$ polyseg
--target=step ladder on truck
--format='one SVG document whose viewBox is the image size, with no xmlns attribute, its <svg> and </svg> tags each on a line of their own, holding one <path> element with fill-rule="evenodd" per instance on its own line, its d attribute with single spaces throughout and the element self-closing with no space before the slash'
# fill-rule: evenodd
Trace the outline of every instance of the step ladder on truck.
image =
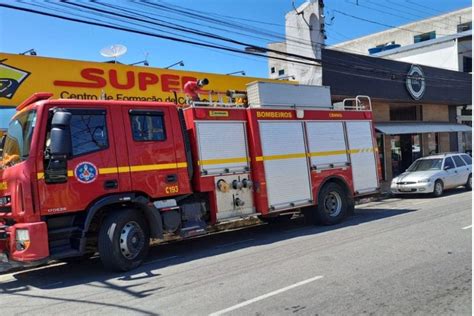
<svg viewBox="0 0 474 316">
<path fill-rule="evenodd" d="M 53 100 L 50 93 L 37 93 L 19 105 L 17 114 L 12 118 L 4 144 L 0 173 L 0 269 L 39 264 L 49 260 L 91 255 L 98 252 L 104 265 L 113 270 L 125 271 L 137 267 L 146 256 L 150 241 L 187 238 L 210 233 L 224 223 L 257 216 L 266 222 L 300 212 L 312 222 L 327 225 L 339 223 L 353 210 L 355 198 L 379 192 L 379 170 L 370 98 L 361 96 L 345 101 L 336 108 L 332 105 L 328 87 L 258 82 L 248 83 L 244 105 L 233 98 L 227 103 L 220 99 L 180 107 L 171 103 L 100 100 Z"/>
</svg>

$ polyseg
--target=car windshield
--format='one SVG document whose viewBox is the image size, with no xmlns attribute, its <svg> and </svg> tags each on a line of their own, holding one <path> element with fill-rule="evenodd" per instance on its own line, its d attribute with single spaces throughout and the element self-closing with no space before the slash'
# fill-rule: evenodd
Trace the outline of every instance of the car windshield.
<svg viewBox="0 0 474 316">
<path fill-rule="evenodd" d="M 30 112 L 21 113 L 12 120 L 9 125 L 4 144 L 1 165 L 5 167 L 11 166 L 26 159 L 29 156 L 31 141 L 36 120 L 36 111 L 28 111 Z"/>
<path fill-rule="evenodd" d="M 407 171 L 412 172 L 420 171 L 435 170 L 441 170 L 442 163 L 442 159 L 440 158 L 436 159 L 432 158 L 434 159 L 420 159 L 415 161 L 407 170 Z"/>
</svg>

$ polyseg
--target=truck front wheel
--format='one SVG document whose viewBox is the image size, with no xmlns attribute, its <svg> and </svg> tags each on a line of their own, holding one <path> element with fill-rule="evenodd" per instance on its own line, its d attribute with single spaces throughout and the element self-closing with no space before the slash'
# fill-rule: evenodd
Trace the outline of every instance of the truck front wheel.
<svg viewBox="0 0 474 316">
<path fill-rule="evenodd" d="M 331 182 L 323 186 L 318 195 L 318 206 L 305 209 L 304 214 L 313 224 L 333 225 L 339 223 L 346 217 L 350 207 L 347 195 L 344 189 L 339 184 Z"/>
<path fill-rule="evenodd" d="M 109 269 L 116 271 L 129 271 L 139 266 L 148 253 L 150 238 L 149 229 L 140 211 L 132 209 L 125 209 L 116 212 L 112 211 L 106 218 L 101 226 L 99 234 L 98 247 L 101 260 L 104 266 Z"/>
</svg>

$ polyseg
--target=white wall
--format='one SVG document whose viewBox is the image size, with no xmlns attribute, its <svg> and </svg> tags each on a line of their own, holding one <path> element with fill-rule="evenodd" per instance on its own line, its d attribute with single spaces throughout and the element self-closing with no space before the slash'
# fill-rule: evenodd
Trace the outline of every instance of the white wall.
<svg viewBox="0 0 474 316">
<path fill-rule="evenodd" d="M 298 14 L 294 11 L 288 12 L 285 17 L 286 25 L 286 49 L 288 53 L 300 55 L 307 57 L 321 59 L 321 44 L 324 43 L 324 40 L 320 25 L 325 23 L 320 16 L 319 1 L 311 1 L 303 4 L 296 10 L 304 14 Z M 299 63 L 291 62 L 293 60 L 309 61 L 293 58 L 288 58 L 288 75 L 294 75 L 299 82 L 304 84 L 321 85 L 322 83 L 321 67 L 305 65 Z"/>
<path fill-rule="evenodd" d="M 466 8 L 444 14 L 427 19 L 400 26 L 399 28 L 394 28 L 340 43 L 332 46 L 331 49 L 336 49 L 347 50 L 350 52 L 368 55 L 368 49 L 380 45 L 393 41 L 397 44 L 404 46 L 414 44 L 414 36 L 423 33 L 434 31 L 436 31 L 436 38 L 457 33 L 457 25 L 466 22 L 472 21 L 472 7 Z M 403 30 L 408 29 L 412 31 Z"/>
<path fill-rule="evenodd" d="M 324 25 L 324 19 L 322 18 L 318 0 L 309 0 L 296 9 L 287 13 L 285 17 L 285 22 L 286 42 L 268 44 L 268 48 L 293 54 L 317 59 L 321 59 L 321 48 L 324 41 L 324 35 L 321 29 L 321 25 Z M 322 72 L 321 67 L 302 64 L 294 61 L 312 63 L 308 60 L 291 57 L 287 57 L 273 53 L 268 53 L 269 56 L 276 56 L 286 58 L 286 61 L 282 61 L 273 59 L 269 59 L 268 66 L 269 77 L 273 79 L 277 79 L 282 77 L 287 78 L 293 76 L 296 81 L 303 84 L 318 85 L 322 85 Z M 278 70 L 284 70 L 284 75 L 279 75 Z M 271 73 L 271 67 L 275 67 L 275 73 Z"/>
<path fill-rule="evenodd" d="M 458 48 L 456 39 L 451 41 L 439 43 L 402 52 L 383 56 L 383 58 L 416 64 L 429 66 L 451 70 L 458 71 L 459 66 L 458 63 Z"/>
</svg>

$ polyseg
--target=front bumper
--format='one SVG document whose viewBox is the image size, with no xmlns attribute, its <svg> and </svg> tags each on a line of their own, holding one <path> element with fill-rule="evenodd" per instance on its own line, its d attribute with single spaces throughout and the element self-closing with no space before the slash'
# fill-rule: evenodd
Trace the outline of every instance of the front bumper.
<svg viewBox="0 0 474 316">
<path fill-rule="evenodd" d="M 46 260 L 46 259 L 33 262 L 21 262 L 17 261 L 9 260 L 8 255 L 5 253 L 0 253 L 0 273 L 2 273 L 13 269 L 20 268 L 25 268 L 37 266 L 45 263 L 49 260 Z"/>
<path fill-rule="evenodd" d="M 428 193 L 432 193 L 434 190 L 434 183 L 430 182 L 425 183 L 404 184 L 400 184 L 392 183 L 391 186 L 391 192 L 394 194 L 413 194 Z"/>
<path fill-rule="evenodd" d="M 48 259 L 49 255 L 48 239 L 46 223 L 44 222 L 35 222 L 31 223 L 17 223 L 10 226 L 4 225 L 0 225 L 0 272 L 20 267 L 29 267 L 44 263 Z M 17 230 L 27 231 L 29 238 L 26 243 L 24 248 L 23 239 L 17 241 Z"/>
</svg>

